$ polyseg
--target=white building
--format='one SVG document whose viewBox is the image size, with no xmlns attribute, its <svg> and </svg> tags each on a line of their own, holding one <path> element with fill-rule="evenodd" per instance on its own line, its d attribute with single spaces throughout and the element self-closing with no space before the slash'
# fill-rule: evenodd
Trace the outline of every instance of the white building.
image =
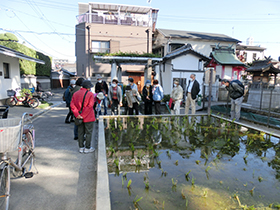
<svg viewBox="0 0 280 210">
<path fill-rule="evenodd" d="M 0 46 L 0 103 L 4 104 L 4 100 L 8 98 L 7 94 L 7 90 L 9 89 L 13 89 L 20 88 L 21 86 L 20 70 L 19 65 L 19 59 L 22 59 L 27 60 L 41 64 L 45 64 L 45 62 L 28 56 L 24 54 L 14 50 L 1 45 Z"/>
</svg>

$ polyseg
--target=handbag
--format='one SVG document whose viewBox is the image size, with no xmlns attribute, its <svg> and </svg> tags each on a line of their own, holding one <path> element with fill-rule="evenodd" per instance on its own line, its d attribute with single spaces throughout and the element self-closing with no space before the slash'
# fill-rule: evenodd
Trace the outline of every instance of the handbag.
<svg viewBox="0 0 280 210">
<path fill-rule="evenodd" d="M 82 124 L 83 123 L 83 119 L 79 119 L 75 118 L 75 125 L 77 125 L 77 126 Z M 89 92 L 87 90 L 85 94 L 85 95 L 84 95 L 82 104 L 81 109 L 79 112 L 79 114 L 81 114 L 83 109 L 84 101 L 87 93 Z"/>
</svg>

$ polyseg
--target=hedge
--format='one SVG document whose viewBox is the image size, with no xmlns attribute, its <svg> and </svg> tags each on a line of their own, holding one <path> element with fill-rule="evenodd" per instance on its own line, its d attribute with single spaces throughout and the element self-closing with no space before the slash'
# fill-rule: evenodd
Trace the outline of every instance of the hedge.
<svg viewBox="0 0 280 210">
<path fill-rule="evenodd" d="M 17 42 L 18 40 L 16 36 L 10 33 L 6 33 L 4 34 L 0 34 L 0 45 L 2 45 L 22 53 L 28 56 L 45 61 L 45 65 L 35 63 L 35 62 L 30 61 L 22 59 L 19 60 L 20 68 L 20 73 L 21 75 L 25 74 L 27 75 L 46 76 L 50 76 L 51 70 L 51 57 L 44 55 L 44 54 L 37 51 L 29 48 L 24 45 Z"/>
</svg>

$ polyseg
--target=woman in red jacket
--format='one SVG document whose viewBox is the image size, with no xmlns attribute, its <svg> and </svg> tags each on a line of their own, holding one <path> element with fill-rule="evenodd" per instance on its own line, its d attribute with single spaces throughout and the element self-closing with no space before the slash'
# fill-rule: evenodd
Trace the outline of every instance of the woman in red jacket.
<svg viewBox="0 0 280 210">
<path fill-rule="evenodd" d="M 94 96 L 92 92 L 90 90 L 93 86 L 91 82 L 88 80 L 84 80 L 81 86 L 83 86 L 82 87 L 79 91 L 75 92 L 72 98 L 71 103 L 70 105 L 74 115 L 77 119 L 83 119 L 83 123 L 80 125 L 78 125 L 78 134 L 79 152 L 81 153 L 85 153 L 94 152 L 95 148 L 91 147 L 91 140 L 93 128 L 93 124 L 95 120 L 95 115 L 93 107 L 94 103 Z M 84 102 L 82 112 L 80 112 L 82 107 L 83 100 L 84 98 Z M 85 135 L 85 140 L 84 138 Z"/>
</svg>

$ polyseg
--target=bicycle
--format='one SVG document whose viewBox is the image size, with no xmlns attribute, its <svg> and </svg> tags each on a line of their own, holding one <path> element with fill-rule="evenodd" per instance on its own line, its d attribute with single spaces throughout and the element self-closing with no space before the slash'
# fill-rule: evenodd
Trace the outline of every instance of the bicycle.
<svg viewBox="0 0 280 210">
<path fill-rule="evenodd" d="M 35 156 L 34 152 L 35 146 L 35 131 L 32 123 L 30 118 L 25 117 L 29 114 L 24 113 L 21 118 L 17 118 L 5 119 L 0 120 L 0 154 L 1 158 L 0 163 L 0 209 L 8 210 L 9 208 L 10 188 L 11 170 L 14 177 L 22 177 L 29 178 L 33 177 L 33 172 L 31 171 L 34 163 Z M 8 155 L 8 152 L 12 152 L 13 151 L 18 151 L 17 159 L 14 163 Z M 29 119 L 29 123 L 25 122 Z M 38 172 L 34 165 L 37 174 Z"/>
<path fill-rule="evenodd" d="M 33 97 L 38 98 L 38 100 L 42 102 L 42 101 L 46 101 L 47 102 L 51 100 L 54 94 L 52 92 L 48 91 L 43 91 L 39 92 L 35 91 L 35 90 L 34 86 L 33 88 L 29 88 L 29 89 L 33 95 Z"/>
<path fill-rule="evenodd" d="M 32 108 L 36 108 L 40 103 L 38 99 L 34 97 L 30 97 L 32 96 L 28 93 L 24 93 L 24 96 L 22 97 L 18 97 L 16 96 L 18 91 L 21 89 L 19 88 L 14 89 L 16 90 L 7 90 L 7 95 L 10 96 L 6 101 L 6 105 L 8 105 L 12 107 L 18 104 L 18 102 L 20 102 L 25 106 L 30 106 Z"/>
</svg>

